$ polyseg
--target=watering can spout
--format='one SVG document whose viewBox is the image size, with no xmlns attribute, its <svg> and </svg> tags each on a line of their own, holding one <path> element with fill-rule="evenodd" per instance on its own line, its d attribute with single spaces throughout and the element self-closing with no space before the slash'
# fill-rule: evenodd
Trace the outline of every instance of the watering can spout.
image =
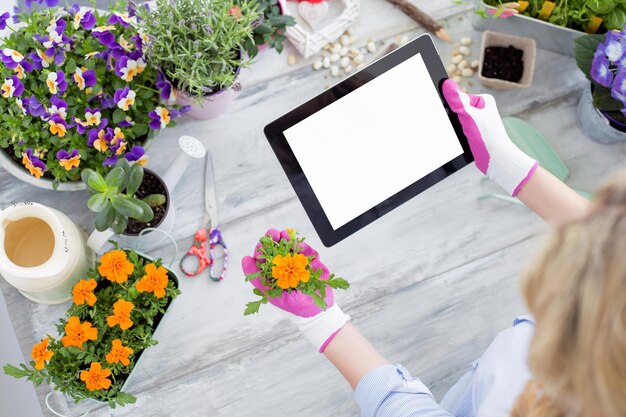
<svg viewBox="0 0 626 417">
<path fill-rule="evenodd" d="M 179 145 L 182 151 L 168 169 L 162 177 L 163 180 L 169 190 L 173 190 L 178 183 L 190 162 L 195 159 L 205 158 L 206 153 L 206 149 L 202 143 L 197 139 L 191 136 L 184 135 L 179 138 Z"/>
</svg>

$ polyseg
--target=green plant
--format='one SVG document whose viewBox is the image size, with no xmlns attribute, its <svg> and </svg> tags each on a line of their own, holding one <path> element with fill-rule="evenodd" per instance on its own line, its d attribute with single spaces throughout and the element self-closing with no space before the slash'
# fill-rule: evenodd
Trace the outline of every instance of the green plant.
<svg viewBox="0 0 626 417">
<path fill-rule="evenodd" d="M 552 1 L 555 5 L 547 20 L 552 23 L 557 25 L 580 30 L 584 30 L 591 24 L 594 17 L 601 18 L 603 30 L 621 30 L 626 23 L 626 0 L 558 0 Z M 528 5 L 522 14 L 535 18 L 539 17 L 544 6 L 545 0 L 527 0 Z M 500 7 L 504 4 L 502 0 L 485 0 L 485 3 L 494 7 Z"/>
<path fill-rule="evenodd" d="M 200 101 L 207 95 L 233 85 L 239 69 L 250 63 L 250 58 L 242 54 L 246 41 L 252 40 L 253 26 L 259 22 L 261 14 L 256 8 L 252 0 L 240 0 L 236 6 L 231 0 L 156 0 L 155 7 L 149 9 L 144 7 L 140 8 L 137 13 L 142 17 L 142 26 L 151 40 L 146 51 L 149 62 L 159 68 L 167 81 L 172 83 L 175 88 L 184 92 Z"/>
<path fill-rule="evenodd" d="M 331 274 L 326 279 L 322 279 L 323 269 L 319 267 L 314 269 L 313 262 L 319 263 L 316 256 L 304 256 L 302 244 L 305 239 L 299 238 L 293 230 L 287 229 L 289 239 L 282 238 L 277 242 L 269 233 L 260 239 L 260 255 L 256 257 L 257 272 L 246 274 L 245 281 L 252 281 L 258 279 L 262 290 L 255 285 L 254 294 L 260 296 L 259 300 L 247 303 L 244 315 L 256 314 L 262 304 L 267 304 L 270 298 L 279 298 L 284 292 L 291 293 L 297 291 L 310 297 L 318 307 L 325 310 L 327 306 L 325 300 L 327 287 L 335 289 L 349 289 L 349 283 L 344 279 Z M 276 267 L 281 268 L 281 263 L 286 265 L 282 272 L 277 271 Z"/>
<path fill-rule="evenodd" d="M 84 7 L 73 6 L 68 8 L 51 7 L 41 11 L 20 12 L 12 18 L 21 25 L 15 28 L 4 19 L 9 35 L 0 40 L 0 82 L 2 89 L 0 100 L 0 147 L 38 178 L 45 177 L 52 179 L 55 187 L 62 182 L 79 180 L 81 169 L 88 168 L 106 175 L 118 158 L 125 156 L 132 147 L 136 148 L 155 133 L 149 127 L 151 120 L 150 114 L 159 108 L 170 116 L 157 127 L 162 128 L 179 113 L 172 108 L 160 108 L 159 92 L 156 87 L 157 75 L 156 69 L 145 62 L 143 50 L 145 35 L 137 26 L 133 8 L 115 7 L 107 13 Z"/>
<path fill-rule="evenodd" d="M 166 200 L 163 194 L 151 194 L 140 200 L 134 196 L 142 183 L 144 175 L 144 171 L 142 165 L 138 163 L 130 164 L 126 159 L 120 159 L 112 170 L 104 177 L 99 173 L 90 169 L 83 170 L 81 176 L 91 196 L 87 203 L 88 208 L 97 214 L 95 220 L 96 230 L 103 231 L 110 228 L 119 234 L 126 230 L 129 217 L 145 223 L 152 220 L 154 216 L 152 208 L 164 204 Z"/>
<path fill-rule="evenodd" d="M 5 373 L 16 378 L 26 378 L 37 386 L 44 382 L 54 384 L 54 389 L 69 395 L 77 402 L 87 398 L 108 402 L 110 407 L 136 402 L 135 397 L 121 390 L 142 351 L 158 343 L 152 337 L 156 325 L 172 301 L 180 292 L 171 277 L 171 273 L 163 267 L 160 259 L 155 261 L 145 258 L 131 250 L 121 250 L 115 245 L 115 249 L 103 255 L 96 267 L 89 271 L 88 278 L 79 281 L 72 290 L 73 303 L 56 326 L 59 338 L 48 335 L 33 347 L 31 354 L 32 359 L 26 364 L 4 366 Z"/>
<path fill-rule="evenodd" d="M 283 44 L 286 39 L 284 32 L 288 26 L 293 26 L 296 22 L 294 16 L 283 15 L 280 4 L 277 0 L 256 0 L 257 8 L 262 14 L 263 17 L 262 22 L 255 27 L 253 33 L 253 39 L 246 40 L 244 47 L 249 56 L 256 56 L 258 52 L 258 45 L 268 44 L 270 48 L 274 48 L 280 54 L 283 49 Z"/>
</svg>

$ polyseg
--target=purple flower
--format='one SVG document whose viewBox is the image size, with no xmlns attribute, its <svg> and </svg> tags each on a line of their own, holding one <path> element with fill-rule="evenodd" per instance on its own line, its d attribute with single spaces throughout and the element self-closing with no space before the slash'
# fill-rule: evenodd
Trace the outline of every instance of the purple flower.
<svg viewBox="0 0 626 417">
<path fill-rule="evenodd" d="M 100 152 L 105 152 L 108 148 L 110 143 L 114 136 L 112 129 L 108 128 L 106 129 L 91 129 L 88 133 L 88 146 L 92 147 Z"/>
<path fill-rule="evenodd" d="M 59 92 L 63 92 L 67 90 L 68 85 L 65 79 L 65 75 L 63 71 L 59 70 L 57 72 L 49 72 L 46 80 L 46 84 L 51 94 L 56 94 Z"/>
<path fill-rule="evenodd" d="M 76 31 L 81 25 L 84 30 L 90 30 L 94 28 L 96 23 L 96 19 L 92 11 L 86 8 L 79 8 L 74 14 L 73 22 L 73 26 Z"/>
<path fill-rule="evenodd" d="M 59 98 L 54 94 L 51 98 L 51 105 L 48 109 L 49 115 L 53 115 L 57 114 L 64 119 L 67 117 L 67 113 L 68 105 L 65 101 Z"/>
<path fill-rule="evenodd" d="M 20 10 L 19 9 L 17 6 L 14 6 L 13 9 L 13 13 L 12 18 L 14 23 L 16 24 L 20 22 L 19 17 Z"/>
<path fill-rule="evenodd" d="M 129 117 L 131 116 L 126 116 L 126 118 L 118 123 L 118 126 L 121 127 L 130 127 L 134 125 L 135 124 L 133 120 Z"/>
<path fill-rule="evenodd" d="M 35 176 L 36 178 L 40 178 L 46 170 L 46 166 L 38 157 L 34 155 L 31 148 L 27 148 L 25 152 L 22 152 L 22 161 L 23 165 L 27 168 L 31 175 Z"/>
<path fill-rule="evenodd" d="M 0 88 L 1 94 L 4 98 L 15 97 L 21 96 L 24 90 L 24 86 L 23 85 L 17 76 L 14 75 L 9 78 L 6 78 L 4 82 Z"/>
<path fill-rule="evenodd" d="M 24 60 L 24 56 L 19 52 L 15 50 L 8 48 L 2 49 L 2 61 L 7 68 L 13 69 L 20 63 Z"/>
<path fill-rule="evenodd" d="M 57 152 L 56 156 L 59 161 L 59 164 L 68 171 L 79 166 L 80 162 L 80 156 L 77 149 L 74 148 L 70 154 L 65 150 L 61 150 Z"/>
<path fill-rule="evenodd" d="M 144 149 L 140 146 L 133 146 L 131 150 L 124 155 L 124 158 L 130 162 L 135 162 L 141 165 L 145 165 L 148 161 L 147 155 L 145 153 Z"/>
<path fill-rule="evenodd" d="M 6 29 L 7 25 L 6 21 L 11 17 L 10 13 L 8 12 L 6 12 L 1 15 L 0 16 L 0 30 L 2 30 Z"/>
<path fill-rule="evenodd" d="M 619 100 L 626 106 L 626 69 L 619 69 L 613 83 L 611 87 L 611 96 L 616 99 Z"/>
<path fill-rule="evenodd" d="M 123 110 L 126 111 L 134 104 L 136 93 L 127 86 L 122 89 L 117 89 L 114 95 L 114 100 L 118 107 Z"/>
<path fill-rule="evenodd" d="M 118 160 L 118 156 L 117 155 L 113 155 L 108 157 L 107 157 L 102 164 L 104 166 L 112 166 L 116 164 Z"/>
<path fill-rule="evenodd" d="M 626 40 L 621 35 L 616 33 L 612 31 L 608 31 L 606 35 L 605 42 L 599 46 L 597 52 L 602 50 L 610 62 L 616 62 L 622 58 L 626 52 Z"/>
<path fill-rule="evenodd" d="M 77 67 L 75 72 L 72 77 L 74 81 L 77 85 L 80 90 L 84 90 L 86 88 L 95 86 L 97 81 L 96 79 L 96 75 L 94 70 L 87 70 L 85 67 L 81 68 Z"/>
<path fill-rule="evenodd" d="M 172 97 L 172 85 L 165 77 L 161 72 L 162 71 L 157 71 L 156 83 L 156 87 L 160 90 L 160 95 L 161 99 L 165 101 L 169 101 Z"/>
<path fill-rule="evenodd" d="M 92 36 L 98 40 L 101 44 L 110 48 L 118 48 L 119 46 L 116 41 L 115 35 L 110 31 L 115 28 L 112 26 L 99 26 L 101 27 L 96 27 L 92 29 Z"/>
<path fill-rule="evenodd" d="M 590 74 L 592 79 L 600 85 L 606 87 L 610 87 L 613 80 L 613 73 L 609 67 L 610 63 L 608 58 L 604 54 L 600 54 L 596 53 L 592 61 L 591 69 Z"/>
<path fill-rule="evenodd" d="M 46 110 L 42 103 L 38 101 L 36 97 L 33 95 L 28 98 L 23 98 L 23 104 L 27 112 L 34 117 L 43 117 L 47 115 Z"/>
<path fill-rule="evenodd" d="M 59 0 L 25 0 L 25 3 L 26 7 L 30 8 L 34 2 L 36 4 L 41 4 L 45 3 L 48 8 L 55 7 L 59 4 Z"/>
<path fill-rule="evenodd" d="M 105 109 L 112 108 L 114 108 L 116 103 L 115 103 L 114 99 L 110 96 L 105 94 L 101 95 L 100 96 L 101 107 Z"/>
<path fill-rule="evenodd" d="M 119 24 L 125 27 L 128 27 L 133 20 L 137 20 L 133 17 L 131 17 L 129 13 L 124 13 L 114 12 L 109 18 L 108 23 L 113 25 L 115 24 Z"/>
<path fill-rule="evenodd" d="M 169 124 L 171 120 L 170 111 L 164 107 L 158 106 L 153 110 L 148 113 L 149 117 L 152 119 L 149 123 L 149 127 L 154 130 L 158 130 L 165 127 Z"/>
</svg>

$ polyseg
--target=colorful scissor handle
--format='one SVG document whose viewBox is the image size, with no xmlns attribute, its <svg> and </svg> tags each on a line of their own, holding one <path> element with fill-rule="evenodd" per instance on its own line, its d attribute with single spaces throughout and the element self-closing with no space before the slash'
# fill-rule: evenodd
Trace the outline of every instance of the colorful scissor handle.
<svg viewBox="0 0 626 417">
<path fill-rule="evenodd" d="M 194 241 L 190 249 L 182 258 L 180 262 L 180 268 L 183 273 L 188 276 L 196 276 L 209 266 L 209 277 L 214 281 L 221 281 L 224 277 L 227 270 L 228 252 L 219 228 L 214 228 L 209 231 L 209 257 L 206 256 L 207 230 L 203 228 L 197 231 L 194 237 Z M 222 246 L 224 253 L 222 271 L 219 276 L 214 276 L 214 250 L 215 246 Z M 194 256 L 198 258 L 198 268 L 194 271 L 185 270 L 184 263 L 189 256 Z"/>
<path fill-rule="evenodd" d="M 209 274 L 210 278 L 215 281 L 221 281 L 224 277 L 227 271 L 228 257 L 228 252 L 227 247 L 224 241 L 220 230 L 216 227 L 211 229 L 209 234 L 210 246 L 210 257 L 211 261 L 210 265 Z M 214 267 L 215 263 L 214 248 L 216 246 L 221 246 L 223 250 L 223 258 L 222 271 L 218 276 L 214 275 Z"/>
</svg>

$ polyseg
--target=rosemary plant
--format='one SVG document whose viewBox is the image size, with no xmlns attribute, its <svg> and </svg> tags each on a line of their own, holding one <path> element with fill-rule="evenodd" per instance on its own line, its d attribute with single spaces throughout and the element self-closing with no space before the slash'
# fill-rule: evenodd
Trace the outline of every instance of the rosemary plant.
<svg viewBox="0 0 626 417">
<path fill-rule="evenodd" d="M 253 0 L 239 0 L 236 5 L 230 0 L 157 0 L 152 8 L 140 8 L 137 12 L 150 39 L 146 52 L 149 61 L 159 69 L 175 88 L 200 101 L 204 97 L 234 84 L 239 68 L 246 66 L 250 62 L 250 58 L 242 54 L 246 42 L 252 40 L 253 27 L 261 22 L 261 14 Z"/>
</svg>

